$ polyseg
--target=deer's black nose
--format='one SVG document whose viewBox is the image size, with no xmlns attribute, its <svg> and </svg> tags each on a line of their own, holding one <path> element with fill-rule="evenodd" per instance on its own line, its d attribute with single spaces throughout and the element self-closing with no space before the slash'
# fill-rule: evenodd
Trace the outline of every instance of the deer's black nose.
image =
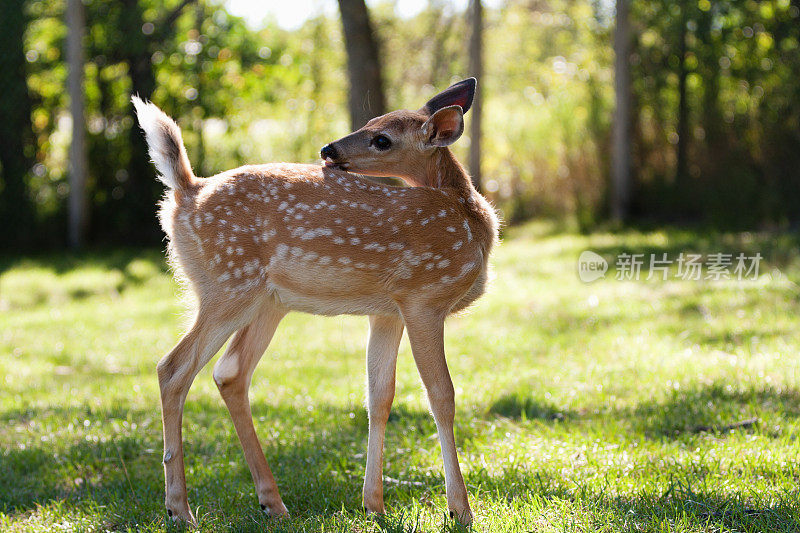
<svg viewBox="0 0 800 533">
<path fill-rule="evenodd" d="M 331 144 L 327 144 L 321 149 L 320 154 L 323 159 L 334 161 L 338 158 L 338 153 L 335 147 Z"/>
</svg>

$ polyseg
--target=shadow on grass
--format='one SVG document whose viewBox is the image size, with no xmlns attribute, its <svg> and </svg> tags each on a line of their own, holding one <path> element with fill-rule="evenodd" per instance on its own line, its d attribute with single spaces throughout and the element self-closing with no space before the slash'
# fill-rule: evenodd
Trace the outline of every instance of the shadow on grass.
<svg viewBox="0 0 800 533">
<path fill-rule="evenodd" d="M 337 528 L 365 531 L 360 498 L 368 422 L 362 407 L 320 407 L 297 419 L 298 410 L 290 405 L 254 405 L 254 419 L 285 502 L 295 517 L 287 523 L 269 519 L 259 512 L 251 479 L 225 407 L 209 398 L 187 402 L 184 437 L 190 502 L 204 526 L 236 531 L 317 529 L 335 523 Z M 3 450 L 0 463 L 0 511 L 14 518 L 54 505 L 65 515 L 101 508 L 102 512 L 88 517 L 99 528 L 114 530 L 145 527 L 164 527 L 160 424 L 156 422 L 143 430 L 119 431 L 123 420 L 145 420 L 157 415 L 157 411 L 117 407 L 93 412 L 78 408 L 30 409 L 4 413 L 1 419 L 15 423 L 33 419 L 66 426 L 87 417 L 100 421 L 98 428 L 55 441 L 33 440 L 21 448 Z M 788 500 L 763 501 L 751 494 L 723 497 L 676 482 L 664 493 L 641 492 L 634 497 L 610 497 L 602 491 L 581 487 L 555 472 L 533 468 L 509 468 L 494 476 L 481 469 L 469 471 L 467 482 L 474 496 L 512 501 L 516 499 L 566 500 L 611 515 L 621 529 L 632 529 L 658 521 L 681 520 L 712 529 L 799 530 L 795 509 Z M 754 408 L 757 412 L 791 416 L 800 415 L 800 392 L 768 389 L 733 390 L 719 383 L 675 393 L 664 400 L 645 403 L 631 409 L 588 414 L 578 410 L 562 409 L 517 393 L 503 397 L 489 408 L 487 415 L 567 423 L 600 416 L 627 418 L 634 429 L 655 438 L 672 437 L 701 424 L 727 423 L 729 415 Z M 387 465 L 386 501 L 397 511 L 445 492 L 441 471 L 432 475 L 409 468 L 400 455 Z M 411 432 L 433 450 L 438 444 L 428 438 L 436 429 L 428 413 L 397 405 L 389 425 L 389 440 Z M 385 531 L 419 531 L 419 516 L 393 515 L 370 523 L 369 528 Z M 469 427 L 460 428 L 461 438 L 472 438 Z"/>
<path fill-rule="evenodd" d="M 259 510 L 251 477 L 228 413 L 220 401 L 198 399 L 187 402 L 184 423 L 184 442 L 189 500 L 201 521 L 227 529 L 247 531 L 265 529 L 295 531 L 298 523 L 318 521 L 345 512 L 347 520 L 364 521 L 361 512 L 361 493 L 368 424 L 363 407 L 341 408 L 321 407 L 307 413 L 290 405 L 275 407 L 255 403 L 253 413 L 266 455 L 286 503 L 298 521 L 287 525 L 265 517 Z M 0 451 L 0 512 L 18 518 L 39 509 L 57 505 L 60 514 L 82 513 L 88 508 L 102 508 L 96 526 L 103 529 L 139 528 L 146 524 L 164 525 L 161 427 L 157 421 L 144 430 L 120 431 L 125 421 L 152 419 L 158 412 L 120 407 L 92 411 L 81 408 L 30 408 L 4 412 L 0 418 L 11 426 L 25 426 L 32 420 L 49 425 L 81 427 L 83 420 L 100 421 L 82 432 L 64 432 L 59 439 L 21 439 L 19 447 Z M 387 465 L 386 477 L 407 480 L 408 484 L 386 482 L 387 501 L 417 498 L 431 491 L 444 493 L 444 476 L 409 476 Z M 398 405 L 389 422 L 390 433 L 402 425 L 404 434 L 417 432 L 421 441 L 436 430 L 429 414 Z M 390 517 L 377 524 L 384 531 L 406 531 L 406 523 Z M 437 441 L 424 440 L 433 449 L 438 448 Z"/>
<path fill-rule="evenodd" d="M 13 268 L 28 268 L 49 270 L 58 275 L 63 275 L 82 268 L 97 269 L 108 272 L 119 272 L 122 278 L 114 289 L 120 294 L 129 287 L 140 286 L 150 279 L 150 272 L 144 274 L 132 266 L 139 261 L 144 261 L 154 267 L 156 272 L 165 273 L 169 272 L 164 253 L 153 249 L 114 248 L 106 250 L 99 249 L 94 251 L 79 253 L 56 253 L 27 256 L 7 256 L 0 258 L 0 277 L 6 271 Z M 90 287 L 74 287 L 67 290 L 66 295 L 72 300 L 82 300 L 98 294 Z M 28 302 L 28 307 L 47 303 L 48 294 L 40 293 Z"/>
<path fill-rule="evenodd" d="M 768 386 L 760 387 L 739 388 L 722 382 L 715 382 L 705 386 L 699 386 L 671 392 L 666 399 L 640 403 L 630 413 L 632 427 L 651 438 L 675 437 L 685 434 L 705 432 L 725 433 L 735 429 L 750 429 L 758 426 L 760 421 L 777 417 L 786 418 L 794 418 L 800 415 L 800 391 L 792 388 L 780 389 Z M 738 428 L 737 424 L 756 419 L 754 423 Z"/>
<path fill-rule="evenodd" d="M 725 382 L 714 382 L 707 385 L 699 385 L 669 392 L 665 398 L 649 400 L 630 408 L 600 408 L 594 406 L 583 408 L 560 407 L 550 402 L 519 391 L 510 392 L 502 395 L 491 404 L 486 411 L 488 416 L 500 416 L 516 420 L 533 420 L 568 423 L 582 421 L 615 420 L 630 426 L 632 430 L 652 439 L 672 438 L 704 432 L 725 433 L 735 430 L 752 431 L 763 425 L 763 432 L 771 431 L 763 423 L 764 419 L 785 418 L 795 418 L 800 416 L 800 391 L 792 388 L 780 389 L 768 386 L 760 387 L 738 388 Z"/>
<path fill-rule="evenodd" d="M 100 248 L 89 251 L 76 253 L 72 252 L 59 252 L 16 256 L 12 254 L 3 255 L 0 259 L 0 274 L 11 268 L 22 265 L 53 270 L 56 274 L 63 274 L 80 267 L 92 267 L 110 270 L 124 270 L 133 260 L 144 259 L 159 264 L 161 272 L 167 272 L 168 268 L 164 260 L 165 255 L 163 251 L 150 248 L 134 248 L 116 247 L 107 249 Z"/>
<path fill-rule="evenodd" d="M 676 263 L 680 254 L 701 254 L 705 259 L 708 254 L 719 253 L 733 254 L 734 266 L 737 254 L 742 253 L 749 258 L 760 252 L 763 261 L 773 267 L 781 268 L 797 260 L 800 243 L 800 232 L 755 232 L 727 233 L 672 230 L 667 230 L 665 242 L 661 244 L 646 243 L 639 246 L 626 244 L 599 246 L 592 246 L 591 250 L 609 260 L 609 267 L 613 275 L 616 258 L 622 254 L 644 254 L 641 272 L 649 272 L 651 254 L 657 260 L 662 259 L 663 254 L 667 254 L 667 259 Z M 765 272 L 763 263 L 759 272 Z M 641 236 L 646 237 L 646 233 Z"/>
<path fill-rule="evenodd" d="M 718 493 L 714 488 L 697 488 L 685 479 L 672 481 L 665 489 L 655 490 L 642 489 L 634 496 L 611 496 L 606 488 L 594 489 L 580 483 L 566 481 L 557 473 L 506 470 L 503 475 L 481 479 L 481 491 L 498 495 L 509 501 L 531 499 L 539 499 L 545 502 L 569 502 L 583 511 L 595 513 L 598 519 L 603 521 L 602 531 L 647 531 L 662 530 L 667 523 L 669 529 L 686 527 L 690 530 L 717 531 L 800 531 L 800 523 L 797 518 L 797 491 L 785 493 L 777 498 L 773 495 L 763 496 L 751 493 L 730 496 Z M 469 473 L 468 485 L 476 482 Z"/>
<path fill-rule="evenodd" d="M 581 415 L 573 410 L 563 407 L 559 407 L 549 402 L 537 399 L 530 396 L 525 396 L 520 394 L 510 393 L 502 396 L 490 405 L 488 410 L 488 414 L 501 416 L 514 419 L 552 421 L 556 420 L 575 419 Z"/>
</svg>

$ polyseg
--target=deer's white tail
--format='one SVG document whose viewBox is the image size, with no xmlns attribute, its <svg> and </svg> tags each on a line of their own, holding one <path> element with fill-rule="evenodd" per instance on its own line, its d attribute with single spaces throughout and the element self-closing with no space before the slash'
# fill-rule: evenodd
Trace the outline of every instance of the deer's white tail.
<svg viewBox="0 0 800 533">
<path fill-rule="evenodd" d="M 136 110 L 137 117 L 140 125 L 145 134 L 150 156 L 159 174 L 159 179 L 172 189 L 185 190 L 193 183 L 195 179 L 182 139 L 180 130 L 176 123 L 155 105 L 142 100 L 136 96 L 132 96 L 132 102 Z"/>
</svg>

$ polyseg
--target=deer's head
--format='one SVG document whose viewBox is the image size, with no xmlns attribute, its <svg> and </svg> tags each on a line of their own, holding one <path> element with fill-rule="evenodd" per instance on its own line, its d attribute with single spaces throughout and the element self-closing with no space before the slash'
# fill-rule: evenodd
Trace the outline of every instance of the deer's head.
<svg viewBox="0 0 800 533">
<path fill-rule="evenodd" d="M 450 145 L 462 135 L 464 128 L 463 114 L 471 107 L 477 82 L 475 78 L 470 78 L 455 84 L 433 97 L 418 111 L 400 110 L 394 111 L 370 120 L 364 127 L 323 147 L 320 152 L 326 166 L 367 175 L 387 177 L 399 176 L 412 185 L 425 185 L 425 178 L 430 161 L 436 149 Z"/>
</svg>

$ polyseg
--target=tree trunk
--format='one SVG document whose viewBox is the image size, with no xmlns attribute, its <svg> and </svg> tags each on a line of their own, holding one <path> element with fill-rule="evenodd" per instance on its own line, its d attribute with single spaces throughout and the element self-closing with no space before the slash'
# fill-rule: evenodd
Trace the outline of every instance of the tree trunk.
<svg viewBox="0 0 800 533">
<path fill-rule="evenodd" d="M 197 134 L 197 146 L 195 158 L 193 164 L 199 176 L 205 175 L 204 169 L 205 165 L 205 148 L 203 127 L 205 115 L 204 108 L 202 104 L 204 92 L 204 79 L 202 55 L 198 54 L 196 58 L 195 66 L 197 102 L 193 110 L 194 120 L 193 126 Z M 205 4 L 202 2 L 198 2 L 195 7 L 195 28 L 197 32 L 197 38 L 198 42 L 202 42 L 202 25 L 205 18 Z"/>
<path fill-rule="evenodd" d="M 482 188 L 481 156 L 482 90 L 477 90 L 474 96 L 471 112 L 469 160 L 469 167 L 473 184 L 479 192 Z M 469 66 L 470 74 L 479 80 L 483 80 L 483 42 L 482 38 L 483 28 L 483 11 L 481 0 L 472 0 L 470 12 L 471 32 L 469 46 Z"/>
<path fill-rule="evenodd" d="M 372 29 L 366 5 L 364 0 L 339 0 L 339 4 L 344 32 L 346 49 L 348 58 L 348 72 L 350 85 L 349 104 L 352 128 L 355 130 L 361 127 L 372 118 L 384 114 L 386 109 L 381 70 L 377 44 Z"/>
<path fill-rule="evenodd" d="M 614 37 L 615 61 L 615 80 L 616 106 L 614 120 L 613 146 L 612 201 L 611 210 L 612 218 L 619 223 L 628 218 L 631 193 L 631 135 L 630 131 L 631 99 L 630 51 L 629 0 L 616 0 L 616 29 Z"/>
<path fill-rule="evenodd" d="M 687 155 L 688 129 L 688 108 L 686 83 L 688 74 L 685 62 L 687 50 L 686 36 L 687 28 L 687 2 L 683 0 L 680 4 L 681 14 L 679 19 L 678 38 L 678 94 L 676 158 L 675 192 L 679 195 L 681 191 L 686 191 L 688 178 L 687 171 L 688 166 Z"/>
<path fill-rule="evenodd" d="M 33 134 L 31 124 L 31 107 L 26 80 L 24 46 L 23 40 L 26 24 L 23 8 L 25 0 L 7 0 L 2 3 L 3 32 L 0 36 L 0 88 L 3 96 L 0 100 L 0 216 L 3 230 L 0 234 L 0 245 L 7 247 L 25 244 L 30 233 L 33 212 L 24 179 L 29 170 L 34 153 Z"/>
<path fill-rule="evenodd" d="M 68 91 L 70 99 L 70 112 L 72 119 L 72 136 L 69 152 L 69 181 L 70 185 L 68 205 L 68 238 L 70 247 L 74 249 L 80 248 L 84 245 L 88 219 L 86 186 L 87 176 L 86 136 L 84 110 L 83 72 L 85 60 L 84 55 L 83 38 L 85 31 L 84 9 L 81 0 L 68 0 L 66 17 L 68 26 L 67 47 L 68 77 Z"/>
</svg>

